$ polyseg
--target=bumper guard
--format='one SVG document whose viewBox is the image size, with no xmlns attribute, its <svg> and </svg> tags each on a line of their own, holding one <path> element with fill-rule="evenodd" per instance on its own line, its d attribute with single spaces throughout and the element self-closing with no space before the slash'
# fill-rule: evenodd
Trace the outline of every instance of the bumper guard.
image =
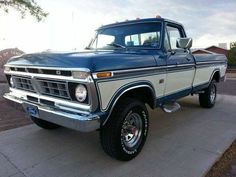
<svg viewBox="0 0 236 177">
<path fill-rule="evenodd" d="M 25 111 L 26 111 L 27 106 L 32 105 L 32 106 L 36 106 L 38 109 L 39 118 L 62 126 L 83 132 L 88 132 L 96 130 L 100 128 L 100 118 L 98 115 L 92 114 L 82 114 L 70 112 L 63 110 L 49 107 L 49 106 L 32 103 L 26 100 L 23 100 L 19 98 L 14 96 L 10 94 L 12 93 L 7 93 L 3 96 L 7 99 L 20 104 L 22 105 Z"/>
</svg>

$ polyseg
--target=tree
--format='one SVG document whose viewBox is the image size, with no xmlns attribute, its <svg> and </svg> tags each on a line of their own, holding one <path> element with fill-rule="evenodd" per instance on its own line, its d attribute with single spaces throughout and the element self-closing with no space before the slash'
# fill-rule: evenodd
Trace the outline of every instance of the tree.
<svg viewBox="0 0 236 177">
<path fill-rule="evenodd" d="M 43 10 L 34 0 L 0 0 L 0 9 L 3 8 L 3 10 L 7 13 L 9 12 L 9 8 L 11 8 L 15 9 L 21 13 L 23 19 L 28 11 L 32 16 L 36 18 L 38 22 L 42 20 L 43 18 L 47 17 L 48 13 Z"/>
<path fill-rule="evenodd" d="M 230 48 L 228 56 L 228 64 L 231 65 L 236 65 L 236 42 L 231 42 L 230 44 Z"/>
<path fill-rule="evenodd" d="M 236 47 L 236 42 L 231 42 L 230 45 L 230 49 Z"/>
</svg>

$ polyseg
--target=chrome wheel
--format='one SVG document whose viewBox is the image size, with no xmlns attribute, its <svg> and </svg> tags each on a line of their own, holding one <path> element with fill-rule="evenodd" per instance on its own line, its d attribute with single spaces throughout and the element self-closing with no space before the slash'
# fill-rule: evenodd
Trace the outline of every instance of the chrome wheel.
<svg viewBox="0 0 236 177">
<path fill-rule="evenodd" d="M 121 140 L 126 147 L 128 148 L 132 148 L 139 143 L 140 138 L 142 133 L 142 129 L 143 125 L 141 116 L 137 113 L 131 113 L 129 114 L 128 114 L 124 121 L 123 126 L 122 124 L 121 135 Z"/>
<path fill-rule="evenodd" d="M 210 92 L 210 99 L 211 103 L 214 103 L 216 96 L 216 89 L 215 85 L 213 85 Z"/>
</svg>

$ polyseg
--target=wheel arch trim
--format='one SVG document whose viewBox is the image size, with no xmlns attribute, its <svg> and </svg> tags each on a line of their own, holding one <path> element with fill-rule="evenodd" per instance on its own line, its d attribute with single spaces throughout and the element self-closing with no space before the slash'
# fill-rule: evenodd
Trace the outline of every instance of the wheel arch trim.
<svg viewBox="0 0 236 177">
<path fill-rule="evenodd" d="M 115 106 L 120 98 L 126 93 L 132 90 L 138 89 L 141 88 L 146 88 L 150 90 L 152 94 L 153 100 L 153 104 L 155 107 L 156 103 L 156 95 L 155 90 L 152 83 L 149 81 L 137 81 L 125 85 L 119 88 L 112 97 L 106 109 L 107 115 L 105 119 L 102 123 L 102 126 L 106 124 L 106 123 L 110 117 L 112 112 L 113 111 Z"/>
<path fill-rule="evenodd" d="M 216 69 L 214 69 L 212 73 L 210 78 L 209 83 L 209 85 L 212 80 L 214 76 L 218 71 L 219 73 L 219 78 L 220 76 L 220 69 L 218 68 Z M 217 82 L 218 82 L 218 81 L 217 80 Z"/>
</svg>

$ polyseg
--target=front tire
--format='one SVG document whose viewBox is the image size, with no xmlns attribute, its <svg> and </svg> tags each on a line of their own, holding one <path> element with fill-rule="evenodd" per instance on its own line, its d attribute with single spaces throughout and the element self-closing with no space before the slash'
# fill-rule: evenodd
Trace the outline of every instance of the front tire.
<svg viewBox="0 0 236 177">
<path fill-rule="evenodd" d="M 38 126 L 44 129 L 49 129 L 50 130 L 55 129 L 61 127 L 58 125 L 47 121 L 37 118 L 31 116 L 31 120 Z"/>
<path fill-rule="evenodd" d="M 210 84 L 204 91 L 204 93 L 200 93 L 199 96 L 199 102 L 202 107 L 207 108 L 212 108 L 215 104 L 217 95 L 217 91 L 216 82 L 215 80 L 212 80 Z"/>
<path fill-rule="evenodd" d="M 140 152 L 146 140 L 148 132 L 149 120 L 148 116 L 148 112 L 145 105 L 141 102 L 135 99 L 129 98 L 125 98 L 118 103 L 114 109 L 112 114 L 105 126 L 101 129 L 100 134 L 101 145 L 106 153 L 117 160 L 126 161 L 130 160 L 137 156 Z"/>
</svg>

